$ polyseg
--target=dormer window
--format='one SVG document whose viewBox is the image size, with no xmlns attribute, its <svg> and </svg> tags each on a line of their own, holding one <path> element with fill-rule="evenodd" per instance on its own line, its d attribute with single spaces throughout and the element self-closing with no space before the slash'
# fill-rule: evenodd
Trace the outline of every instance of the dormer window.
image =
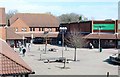
<svg viewBox="0 0 120 77">
<path fill-rule="evenodd" d="M 24 29 L 25 33 L 27 30 L 25 27 Z"/>
<path fill-rule="evenodd" d="M 24 31 L 24 28 L 22 28 L 22 31 Z"/>
<path fill-rule="evenodd" d="M 28 30 L 26 28 L 22 28 L 22 31 L 25 32 Z"/>
</svg>

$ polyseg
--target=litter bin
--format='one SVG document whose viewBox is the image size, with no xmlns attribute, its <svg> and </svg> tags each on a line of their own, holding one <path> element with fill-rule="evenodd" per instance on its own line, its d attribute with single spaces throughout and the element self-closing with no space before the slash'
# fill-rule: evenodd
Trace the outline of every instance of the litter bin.
<svg viewBox="0 0 120 77">
<path fill-rule="evenodd" d="M 102 47 L 100 47 L 100 52 L 102 52 Z"/>
<path fill-rule="evenodd" d="M 22 48 L 20 46 L 19 48 L 19 52 L 21 52 Z"/>
</svg>

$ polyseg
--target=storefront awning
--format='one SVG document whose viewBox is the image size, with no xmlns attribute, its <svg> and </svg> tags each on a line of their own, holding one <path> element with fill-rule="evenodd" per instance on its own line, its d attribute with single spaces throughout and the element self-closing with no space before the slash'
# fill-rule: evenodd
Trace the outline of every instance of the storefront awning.
<svg viewBox="0 0 120 77">
<path fill-rule="evenodd" d="M 87 35 L 82 38 L 89 39 L 100 39 L 98 38 L 103 39 L 117 39 L 117 38 L 116 34 L 104 33 L 99 33 L 101 34 L 97 33 L 91 33 Z"/>
</svg>

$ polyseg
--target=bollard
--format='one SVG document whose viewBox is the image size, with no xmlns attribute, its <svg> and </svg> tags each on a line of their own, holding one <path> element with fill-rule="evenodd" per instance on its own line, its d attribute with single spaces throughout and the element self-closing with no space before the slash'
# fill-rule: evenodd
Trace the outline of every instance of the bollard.
<svg viewBox="0 0 120 77">
<path fill-rule="evenodd" d="M 66 59 L 64 59 L 64 63 L 63 61 L 64 65 L 63 69 L 64 68 L 67 66 L 65 66 L 66 62 Z"/>
<path fill-rule="evenodd" d="M 109 72 L 107 72 L 107 77 L 109 77 Z"/>
<path fill-rule="evenodd" d="M 102 52 L 102 47 L 100 47 L 100 52 Z"/>
<path fill-rule="evenodd" d="M 41 57 L 41 53 L 40 56 L 40 60 L 42 60 Z"/>
<path fill-rule="evenodd" d="M 65 45 L 65 51 L 67 51 L 67 45 Z"/>
</svg>

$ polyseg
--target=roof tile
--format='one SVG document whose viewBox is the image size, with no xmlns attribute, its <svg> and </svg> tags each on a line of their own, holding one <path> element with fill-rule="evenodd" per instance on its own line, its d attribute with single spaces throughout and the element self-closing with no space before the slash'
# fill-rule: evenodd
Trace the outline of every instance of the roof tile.
<svg viewBox="0 0 120 77">
<path fill-rule="evenodd" d="M 4 75 L 15 74 L 32 73 L 32 71 L 30 67 L 21 59 L 17 53 L 18 52 L 16 52 L 12 49 L 10 47 L 6 42 L 0 39 L 0 75 Z"/>
<path fill-rule="evenodd" d="M 50 14 L 42 14 L 28 13 L 18 13 L 14 15 L 10 20 L 10 24 L 12 24 L 19 18 L 25 22 L 29 27 L 59 27 L 59 23 L 58 19 L 54 16 Z"/>
</svg>

